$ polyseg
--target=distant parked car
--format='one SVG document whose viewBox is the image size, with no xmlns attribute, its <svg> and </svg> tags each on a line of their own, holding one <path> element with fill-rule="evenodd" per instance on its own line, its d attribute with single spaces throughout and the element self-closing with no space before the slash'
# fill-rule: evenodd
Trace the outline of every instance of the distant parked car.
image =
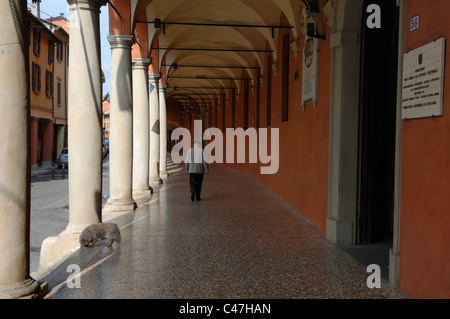
<svg viewBox="0 0 450 319">
<path fill-rule="evenodd" d="M 104 139 L 103 143 L 106 147 L 106 150 L 109 155 L 109 139 Z"/>
<path fill-rule="evenodd" d="M 61 153 L 61 154 L 58 159 L 58 168 L 62 168 L 63 164 L 64 165 L 66 169 L 68 166 L 68 159 L 69 161 L 68 154 L 68 148 L 64 148 Z"/>
<path fill-rule="evenodd" d="M 103 159 L 106 158 L 107 154 L 108 154 L 107 148 L 105 144 L 106 143 L 103 143 L 102 148 L 102 157 Z"/>
</svg>

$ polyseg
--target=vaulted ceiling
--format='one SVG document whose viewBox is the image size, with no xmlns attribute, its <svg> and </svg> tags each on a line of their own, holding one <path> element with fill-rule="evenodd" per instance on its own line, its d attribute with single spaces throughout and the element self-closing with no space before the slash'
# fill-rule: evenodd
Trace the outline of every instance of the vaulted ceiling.
<svg viewBox="0 0 450 319">
<path fill-rule="evenodd" d="M 148 56 L 154 49 L 159 51 L 158 70 L 162 71 L 169 87 L 167 91 L 168 98 L 176 96 L 189 96 L 197 98 L 203 94 L 203 99 L 209 99 L 214 93 L 219 94 L 231 86 L 239 89 L 241 79 L 249 79 L 252 88 L 258 80 L 258 68 L 262 77 L 266 71 L 264 69 L 265 53 L 270 52 L 276 64 L 278 57 L 278 34 L 281 28 L 292 29 L 293 41 L 297 40 L 301 27 L 301 14 L 306 2 L 302 0 L 129 0 L 130 8 L 130 27 L 133 33 L 142 28 L 141 24 L 146 25 Z M 120 0 L 110 1 L 117 4 Z M 292 46 L 295 50 L 296 43 Z M 161 24 L 158 29 L 159 20 Z"/>
</svg>

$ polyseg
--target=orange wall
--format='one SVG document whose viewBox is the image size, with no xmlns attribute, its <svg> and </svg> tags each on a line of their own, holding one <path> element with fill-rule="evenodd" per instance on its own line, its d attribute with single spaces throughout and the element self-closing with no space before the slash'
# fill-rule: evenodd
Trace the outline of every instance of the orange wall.
<svg viewBox="0 0 450 319">
<path fill-rule="evenodd" d="M 132 57 L 135 58 L 146 58 L 149 56 L 148 47 L 148 38 L 147 25 L 142 23 L 138 23 L 140 24 L 136 24 L 136 28 L 134 34 L 135 34 L 136 42 L 133 46 L 132 49 Z M 143 21 L 147 20 L 145 11 L 144 13 L 143 11 L 139 19 Z"/>
<path fill-rule="evenodd" d="M 186 126 L 183 126 L 184 122 L 184 119 L 182 118 L 182 114 L 180 111 L 181 108 L 182 110 L 182 106 L 180 104 L 179 108 L 168 107 L 167 112 L 167 121 L 169 121 L 174 122 L 178 124 L 182 127 L 184 127 Z"/>
<path fill-rule="evenodd" d="M 155 49 L 153 50 L 151 50 L 150 55 L 152 61 L 149 67 L 149 73 L 151 74 L 155 74 L 160 72 L 159 67 L 159 50 Z M 155 39 L 153 45 L 152 43 L 152 47 L 157 47 L 159 46 L 158 41 L 159 40 Z"/>
<path fill-rule="evenodd" d="M 60 35 L 59 39 L 63 42 L 63 57 L 62 61 L 58 60 L 56 52 L 58 51 L 55 46 L 54 69 L 54 89 L 53 93 L 54 99 L 54 112 L 55 124 L 66 124 L 67 117 L 66 114 L 67 110 L 66 99 L 66 94 L 68 73 L 67 54 L 69 47 L 68 43 L 64 43 L 69 39 L 64 39 L 64 37 Z M 61 103 L 59 106 L 57 101 L 58 93 L 58 81 L 61 85 Z"/>
<path fill-rule="evenodd" d="M 329 122 L 331 52 L 329 39 L 332 30 L 327 27 L 327 41 L 320 41 L 319 62 L 319 100 L 316 110 L 311 101 L 307 101 L 305 112 L 301 106 L 301 91 L 302 57 L 304 36 L 300 33 L 299 46 L 299 52 L 297 58 L 293 57 L 293 52 L 290 48 L 289 89 L 289 119 L 286 123 L 281 121 L 282 75 L 282 34 L 290 32 L 290 42 L 293 38 L 292 32 L 281 29 L 278 39 L 278 71 L 276 75 L 272 72 L 272 66 L 267 66 L 267 54 L 264 61 L 264 85 L 260 89 L 260 127 L 266 127 L 267 85 L 267 75 L 272 77 L 271 113 L 272 120 L 270 128 L 280 128 L 279 146 L 280 160 L 279 171 L 273 175 L 260 175 L 260 164 L 228 164 L 232 167 L 257 178 L 283 199 L 292 207 L 315 225 L 318 230 L 325 234 L 326 228 L 328 192 Z M 243 85 L 241 91 L 241 101 L 236 100 L 236 127 L 241 127 L 243 123 Z M 249 105 L 249 127 L 252 127 L 252 116 L 254 113 L 256 122 L 256 97 L 250 90 Z M 231 127 L 231 96 L 226 111 L 226 127 Z M 300 79 L 294 80 L 294 74 L 298 70 L 300 75 Z M 288 24 L 283 15 L 280 24 Z M 220 124 L 222 117 L 219 113 L 218 120 Z M 257 90 L 255 82 L 255 95 Z"/>
<path fill-rule="evenodd" d="M 52 160 L 53 145 L 54 135 L 54 124 L 52 123 L 46 123 L 44 124 L 43 125 L 43 140 L 42 161 L 45 162 L 51 162 Z"/>
<path fill-rule="evenodd" d="M 131 18 L 131 8 L 129 0 L 111 0 L 110 3 L 115 7 L 120 14 L 120 17 L 110 4 L 109 9 L 109 29 L 111 35 L 129 35 L 131 32 L 131 28 L 130 24 Z"/>
<path fill-rule="evenodd" d="M 417 298 L 450 298 L 450 275 L 448 263 L 450 259 L 450 118 L 449 110 L 450 104 L 450 64 L 447 58 L 445 69 L 444 108 L 443 117 L 408 120 L 403 121 L 402 204 L 400 230 L 400 288 L 412 297 Z M 447 57 L 450 51 L 449 44 L 450 22 L 446 13 L 450 12 L 450 0 L 439 0 L 427 1 L 426 5 L 420 0 L 409 0 L 407 7 L 406 51 L 412 50 L 441 37 L 447 37 Z M 409 29 L 409 21 L 415 14 L 420 14 L 420 29 L 411 33 Z"/>
<path fill-rule="evenodd" d="M 48 50 L 49 40 L 45 33 L 41 29 L 40 54 L 36 55 L 33 51 L 33 26 L 30 30 L 30 38 L 29 55 L 30 59 L 29 63 L 30 73 L 30 94 L 31 116 L 42 118 L 51 119 L 53 118 L 52 111 L 52 98 L 46 95 L 46 70 L 53 72 L 53 65 L 48 62 Z M 41 73 L 40 82 L 41 84 L 40 93 L 34 92 L 31 88 L 32 62 L 37 63 L 41 68 Z M 54 89 L 54 93 L 55 95 L 56 86 Z M 56 54 L 55 57 L 56 60 Z"/>
<path fill-rule="evenodd" d="M 40 33 L 40 50 L 39 54 L 35 54 L 33 50 L 34 36 L 34 23 L 31 19 L 29 54 L 30 82 L 30 114 L 32 118 L 30 127 L 31 149 L 31 165 L 38 165 L 39 155 L 42 162 L 51 162 L 53 157 L 54 145 L 54 129 L 53 98 L 46 95 L 46 70 L 53 72 L 54 81 L 53 94 L 56 105 L 57 91 L 57 80 L 61 78 L 62 88 L 62 95 L 64 88 L 64 76 L 61 72 L 61 68 L 54 69 L 53 63 L 58 62 L 56 52 L 56 48 L 54 48 L 54 58 L 52 63 L 48 62 L 49 48 L 49 35 L 47 30 L 38 26 Z M 40 92 L 36 92 L 32 90 L 32 68 L 33 62 L 41 67 L 40 82 Z M 42 123 L 43 127 L 41 141 L 38 140 L 38 125 L 39 119 L 45 119 Z M 62 97 L 62 104 L 64 101 L 64 95 Z M 39 81 L 38 76 L 35 81 Z M 63 108 L 63 104 L 59 107 Z"/>
</svg>

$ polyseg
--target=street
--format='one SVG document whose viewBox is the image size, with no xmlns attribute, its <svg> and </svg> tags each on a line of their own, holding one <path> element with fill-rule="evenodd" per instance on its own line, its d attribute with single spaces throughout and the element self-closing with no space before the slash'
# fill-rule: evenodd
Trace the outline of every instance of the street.
<svg viewBox="0 0 450 319">
<path fill-rule="evenodd" d="M 52 179 L 52 170 L 47 171 L 31 177 L 31 212 L 30 241 L 30 274 L 39 271 L 40 252 L 42 243 L 47 237 L 57 236 L 67 227 L 69 219 L 69 191 L 68 180 L 69 176 L 67 168 L 64 180 L 61 169 L 55 169 L 55 179 Z M 103 161 L 103 205 L 109 196 L 109 154 Z"/>
</svg>

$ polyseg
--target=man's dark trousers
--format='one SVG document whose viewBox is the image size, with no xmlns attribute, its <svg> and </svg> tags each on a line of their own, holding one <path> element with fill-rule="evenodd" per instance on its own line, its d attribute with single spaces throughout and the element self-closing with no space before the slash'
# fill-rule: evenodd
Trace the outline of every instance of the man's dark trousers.
<svg viewBox="0 0 450 319">
<path fill-rule="evenodd" d="M 194 195 L 197 200 L 200 200 L 200 196 L 201 192 L 203 178 L 204 174 L 200 173 L 190 173 L 190 185 L 191 199 L 195 198 L 194 197 Z"/>
</svg>

